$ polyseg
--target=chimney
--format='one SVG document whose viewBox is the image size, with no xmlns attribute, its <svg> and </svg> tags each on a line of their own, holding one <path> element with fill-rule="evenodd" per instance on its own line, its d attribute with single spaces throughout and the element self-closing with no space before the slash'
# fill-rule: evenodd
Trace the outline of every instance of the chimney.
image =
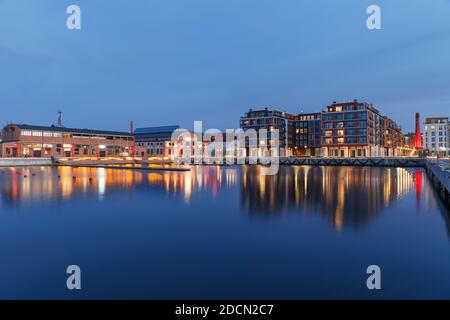
<svg viewBox="0 0 450 320">
<path fill-rule="evenodd" d="M 58 127 L 62 127 L 62 111 L 58 111 Z"/>
<path fill-rule="evenodd" d="M 130 134 L 132 134 L 133 136 L 134 132 L 134 122 L 132 119 L 130 122 Z"/>
</svg>

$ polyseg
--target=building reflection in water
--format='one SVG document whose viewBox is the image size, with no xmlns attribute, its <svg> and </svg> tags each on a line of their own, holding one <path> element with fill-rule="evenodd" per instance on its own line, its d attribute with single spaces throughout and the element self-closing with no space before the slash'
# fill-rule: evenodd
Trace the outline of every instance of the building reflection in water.
<svg viewBox="0 0 450 320">
<path fill-rule="evenodd" d="M 187 204 L 195 192 L 209 192 L 212 198 L 216 197 L 221 187 L 231 187 L 236 184 L 238 180 L 236 168 L 222 168 L 218 166 L 209 166 L 207 167 L 193 167 L 191 171 L 182 172 L 174 171 L 155 171 L 114 169 L 104 168 L 64 167 L 52 168 L 48 167 L 34 168 L 14 168 L 2 169 L 0 179 L 3 203 L 20 203 L 54 199 L 69 199 L 77 195 L 87 194 L 96 195 L 101 199 L 109 192 L 126 189 L 133 190 L 142 186 L 156 187 L 161 191 L 182 196 Z"/>
<path fill-rule="evenodd" d="M 241 178 L 241 202 L 243 207 L 252 214 L 276 214 L 293 208 L 300 213 L 323 213 L 327 215 L 334 226 L 338 230 L 347 225 L 357 226 L 367 224 L 378 213 L 393 202 L 404 197 L 406 193 L 416 187 L 416 196 L 420 198 L 423 177 L 420 170 L 418 175 L 413 173 L 415 169 L 411 170 L 400 168 L 339 167 L 290 166 L 281 168 L 277 176 L 260 176 L 258 167 L 243 167 Z"/>
<path fill-rule="evenodd" d="M 1 169 L 0 182 L 3 204 L 33 203 L 34 201 L 58 199 L 67 200 L 77 196 L 96 196 L 101 200 L 109 193 L 126 190 L 132 192 L 138 189 L 143 192 L 160 192 L 179 196 L 188 205 L 195 194 L 208 194 L 212 200 L 216 199 L 221 189 L 237 188 L 242 209 L 251 215 L 265 216 L 279 214 L 287 210 L 305 214 L 321 214 L 327 216 L 336 229 L 340 229 L 347 225 L 356 226 L 367 224 L 377 214 L 410 191 L 415 192 L 417 206 L 427 206 L 434 205 L 436 200 L 433 188 L 423 187 L 426 177 L 421 169 L 346 167 L 281 166 L 278 174 L 274 176 L 265 176 L 260 174 L 261 167 L 255 166 L 229 167 L 209 166 L 193 166 L 190 171 L 183 172 L 173 171 L 156 171 L 65 167 L 17 168 Z"/>
</svg>

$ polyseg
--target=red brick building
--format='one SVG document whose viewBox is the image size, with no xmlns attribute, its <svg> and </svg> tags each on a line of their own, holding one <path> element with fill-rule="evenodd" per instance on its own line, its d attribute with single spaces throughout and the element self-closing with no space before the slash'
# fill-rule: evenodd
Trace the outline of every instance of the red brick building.
<svg viewBox="0 0 450 320">
<path fill-rule="evenodd" d="M 71 128 L 52 126 L 40 126 L 20 124 L 9 124 L 3 128 L 1 135 L 2 139 L 1 149 L 2 151 L 2 157 L 64 157 L 98 157 L 121 156 L 132 156 L 134 153 L 134 138 L 131 133 L 122 132 L 82 129 Z"/>
</svg>

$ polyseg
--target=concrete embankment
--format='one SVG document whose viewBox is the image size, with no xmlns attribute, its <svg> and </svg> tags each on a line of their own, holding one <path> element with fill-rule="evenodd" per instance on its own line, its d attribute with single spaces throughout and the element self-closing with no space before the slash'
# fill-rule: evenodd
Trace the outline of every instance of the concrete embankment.
<svg viewBox="0 0 450 320">
<path fill-rule="evenodd" d="M 53 164 L 53 163 L 52 159 L 48 158 L 0 158 L 0 167 L 5 167 L 36 166 L 49 166 Z"/>
<path fill-rule="evenodd" d="M 432 182 L 441 197 L 446 203 L 446 204 L 450 206 L 450 172 L 449 161 L 444 161 L 446 160 L 440 162 L 427 160 L 425 165 L 425 169 L 428 176 Z"/>
</svg>

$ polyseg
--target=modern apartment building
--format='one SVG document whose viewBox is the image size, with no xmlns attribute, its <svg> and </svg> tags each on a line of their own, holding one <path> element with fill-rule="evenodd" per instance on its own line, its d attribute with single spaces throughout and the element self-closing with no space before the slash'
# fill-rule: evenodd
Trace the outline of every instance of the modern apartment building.
<svg viewBox="0 0 450 320">
<path fill-rule="evenodd" d="M 123 132 L 85 129 L 69 128 L 57 126 L 41 126 L 21 124 L 8 124 L 3 129 L 1 134 L 2 138 L 2 156 L 5 157 L 101 157 L 116 156 L 130 156 L 134 154 L 134 139 L 131 133 Z"/>
<path fill-rule="evenodd" d="M 240 120 L 240 127 L 245 130 L 252 129 L 257 131 L 262 128 L 267 129 L 270 137 L 270 130 L 279 129 L 280 156 L 313 156 L 336 157 L 374 157 L 399 156 L 406 155 L 411 152 L 411 148 L 404 146 L 404 137 L 398 124 L 390 118 L 381 114 L 371 103 L 354 101 L 339 103 L 334 102 L 321 112 L 309 113 L 303 113 L 296 115 L 272 109 L 249 110 Z M 258 141 L 258 148 L 264 148 Z M 248 149 L 248 139 L 246 145 Z"/>
<path fill-rule="evenodd" d="M 271 132 L 276 129 L 279 131 L 279 152 L 280 156 L 289 156 L 293 155 L 295 136 L 294 123 L 295 125 L 296 116 L 292 114 L 274 109 L 265 108 L 256 110 L 251 109 L 240 118 L 240 128 L 244 130 L 254 129 L 258 134 L 258 138 L 256 144 L 260 156 L 263 149 L 270 149 Z M 264 145 L 267 142 L 260 142 L 259 129 L 266 129 L 268 133 L 267 139 L 269 146 Z M 247 138 L 245 143 L 247 151 L 249 151 L 249 141 Z"/>
<path fill-rule="evenodd" d="M 366 102 L 360 102 L 356 101 L 351 102 L 337 103 L 335 102 L 329 106 L 322 112 L 321 131 L 321 155 L 332 157 L 367 157 L 390 156 L 398 156 L 402 154 L 401 148 L 403 144 L 403 136 L 401 133 L 401 129 L 392 119 L 381 115 L 379 111 L 373 105 Z"/>
<path fill-rule="evenodd" d="M 318 156 L 320 151 L 321 143 L 321 112 L 317 113 L 312 113 L 300 114 L 296 117 L 295 126 L 295 139 L 294 156 Z"/>
<path fill-rule="evenodd" d="M 450 128 L 449 124 L 448 117 L 429 117 L 425 120 L 423 136 L 424 134 L 424 147 L 428 152 L 429 155 L 436 156 L 448 156 L 450 148 L 449 133 Z"/>
<path fill-rule="evenodd" d="M 381 150 L 384 152 L 384 156 L 392 157 L 393 156 L 399 156 L 403 155 L 403 148 L 405 145 L 405 138 L 401 131 L 401 127 L 393 120 L 386 116 L 382 116 L 381 121 L 381 142 L 380 144 L 384 150 Z"/>
</svg>

